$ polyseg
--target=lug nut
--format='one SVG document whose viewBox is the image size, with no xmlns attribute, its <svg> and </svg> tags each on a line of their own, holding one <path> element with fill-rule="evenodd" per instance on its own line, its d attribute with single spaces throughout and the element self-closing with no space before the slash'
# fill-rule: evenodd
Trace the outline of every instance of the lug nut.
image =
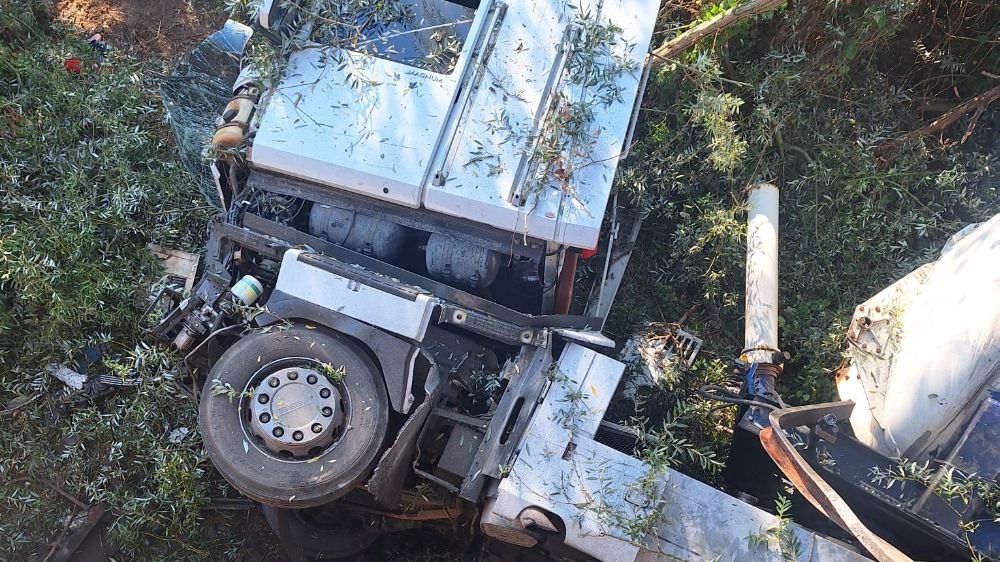
<svg viewBox="0 0 1000 562">
<path fill-rule="evenodd" d="M 269 396 L 266 394 L 262 394 L 258 395 L 258 402 L 261 404 L 267 404 L 269 401 Z"/>
<path fill-rule="evenodd" d="M 297 380 L 298 376 L 298 375 L 297 371 L 291 371 L 287 373 L 287 378 L 292 381 Z"/>
<path fill-rule="evenodd" d="M 320 390 L 320 394 L 321 398 L 325 399 L 330 397 L 331 393 L 331 392 L 328 388 L 324 388 Z"/>
<path fill-rule="evenodd" d="M 314 423 L 311 427 L 313 433 L 321 433 L 323 429 L 322 425 L 318 423 Z"/>
<path fill-rule="evenodd" d="M 317 379 L 316 375 L 312 374 L 309 374 L 306 379 L 309 384 L 314 384 L 316 383 L 318 379 Z"/>
<path fill-rule="evenodd" d="M 269 379 L 268 383 L 270 387 L 275 388 L 279 386 L 280 382 L 277 378 L 273 377 Z"/>
<path fill-rule="evenodd" d="M 265 412 L 260 414 L 259 419 L 261 423 L 268 423 L 271 419 L 271 415 Z"/>
<path fill-rule="evenodd" d="M 292 436 L 294 441 L 300 441 L 302 440 L 304 436 L 302 432 L 300 431 L 295 431 Z"/>
<path fill-rule="evenodd" d="M 333 411 L 331 407 L 327 406 L 323 407 L 321 411 L 323 416 L 326 417 L 331 417 L 333 413 Z"/>
<path fill-rule="evenodd" d="M 272 431 L 272 435 L 275 437 L 279 438 L 283 436 L 284 432 L 283 428 L 279 427 L 275 427 Z"/>
</svg>

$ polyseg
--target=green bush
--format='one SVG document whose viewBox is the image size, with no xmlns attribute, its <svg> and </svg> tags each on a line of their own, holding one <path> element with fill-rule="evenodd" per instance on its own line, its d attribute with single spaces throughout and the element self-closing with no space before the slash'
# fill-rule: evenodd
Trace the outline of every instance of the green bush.
<svg viewBox="0 0 1000 562">
<path fill-rule="evenodd" d="M 960 88 L 966 99 L 995 85 L 983 70 L 997 69 L 998 54 L 988 38 L 1000 34 L 1000 10 L 996 5 L 963 1 L 947 7 L 955 16 L 943 21 L 931 2 L 856 4 L 813 2 L 791 6 L 706 41 L 679 61 L 665 64 L 651 79 L 637 136 L 640 140 L 617 183 L 636 205 L 651 211 L 625 282 L 627 287 L 608 327 L 622 337 L 645 321 L 675 321 L 681 318 L 707 339 L 706 350 L 720 357 L 737 357 L 742 346 L 745 237 L 745 189 L 754 182 L 771 181 L 781 188 L 780 345 L 793 355 L 779 387 L 787 401 L 801 403 L 834 399 L 831 372 L 841 365 L 844 335 L 853 307 L 917 266 L 933 258 L 949 234 L 1000 211 L 997 183 L 997 109 L 986 110 L 966 144 L 946 147 L 932 138 L 893 146 L 891 142 L 941 113 L 921 113 L 919 99 L 928 94 L 948 96 Z M 688 15 L 666 12 L 660 27 L 673 30 Z M 963 120 L 949 134 L 959 139 L 969 120 Z M 955 61 L 962 61 L 961 74 L 955 74 Z"/>
<path fill-rule="evenodd" d="M 52 27 L 43 1 L 24 3 L 0 0 L 0 345 L 0 511 L 0 559 L 43 559 L 48 552 L 42 545 L 55 539 L 67 524 L 73 505 L 54 493 L 43 480 L 54 482 L 87 502 L 109 508 L 111 539 L 121 547 L 123 559 L 179 558 L 206 559 L 213 543 L 198 523 L 210 491 L 214 486 L 196 429 L 196 407 L 180 387 L 174 358 L 141 346 L 137 320 L 145 295 L 162 273 L 146 247 L 149 242 L 197 250 L 208 215 L 199 194 L 179 164 L 165 133 L 157 88 L 146 64 L 113 51 L 102 65 L 85 41 L 67 30 Z M 123 391 L 96 403 L 81 402 L 44 371 L 45 364 L 70 362 L 87 345 L 101 345 L 128 370 L 136 370 L 144 379 L 139 389 Z M 79 75 L 63 66 L 69 56 L 83 59 Z M 179 427 L 190 431 L 182 441 L 168 439 Z"/>
</svg>

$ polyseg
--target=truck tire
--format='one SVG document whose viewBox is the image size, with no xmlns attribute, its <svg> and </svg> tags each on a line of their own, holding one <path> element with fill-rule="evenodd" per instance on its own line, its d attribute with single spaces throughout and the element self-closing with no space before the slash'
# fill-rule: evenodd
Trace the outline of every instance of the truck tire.
<svg viewBox="0 0 1000 562">
<path fill-rule="evenodd" d="M 323 506 L 302 510 L 288 510 L 265 506 L 261 509 L 268 524 L 284 543 L 289 544 L 295 551 L 312 560 L 333 560 L 349 558 L 358 555 L 368 547 L 378 538 L 379 534 L 364 527 L 360 522 L 342 519 L 335 506 Z M 285 517 L 287 526 L 283 534 L 281 527 L 280 517 Z"/>
<path fill-rule="evenodd" d="M 254 333 L 241 339 L 225 352 L 209 373 L 199 408 L 199 424 L 206 449 L 215 466 L 228 482 L 245 495 L 266 505 L 300 509 L 326 504 L 346 494 L 369 474 L 385 440 L 388 421 L 388 398 L 381 374 L 369 357 L 345 337 L 300 325 L 289 328 Z M 333 389 L 338 406 L 339 431 L 332 441 L 307 457 L 285 455 L 262 437 L 253 409 L 268 389 L 263 381 L 273 382 L 274 374 L 300 368 L 315 383 L 317 374 L 334 368 L 339 378 L 322 382 Z M 315 405 L 300 410 L 316 410 Z"/>
</svg>

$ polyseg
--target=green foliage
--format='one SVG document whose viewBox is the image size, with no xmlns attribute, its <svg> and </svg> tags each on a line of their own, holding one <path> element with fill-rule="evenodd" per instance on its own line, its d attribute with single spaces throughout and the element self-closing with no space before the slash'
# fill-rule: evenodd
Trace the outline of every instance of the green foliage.
<svg viewBox="0 0 1000 562">
<path fill-rule="evenodd" d="M 634 399 L 619 395 L 613 400 L 606 417 L 610 421 L 626 425 L 636 436 L 639 443 L 635 454 L 651 467 L 651 475 L 658 478 L 668 469 L 675 469 L 711 483 L 716 483 L 728 452 L 729 437 L 734 420 L 734 409 L 720 407 L 697 396 L 697 390 L 704 384 L 722 384 L 728 379 L 730 370 L 724 363 L 716 359 L 702 357 L 691 368 L 678 364 L 665 367 L 663 378 L 654 386 L 637 386 Z M 637 376 L 637 366 L 630 365 L 625 374 L 626 379 L 634 380 Z M 656 328 L 651 326 L 648 333 L 655 334 Z"/>
<path fill-rule="evenodd" d="M 777 546 L 782 562 L 794 562 L 799 559 L 802 552 L 802 544 L 791 527 L 793 522 L 791 516 L 791 500 L 785 496 L 779 494 L 775 503 L 775 513 L 778 519 L 777 525 L 760 533 L 751 533 L 747 538 L 748 545 L 751 550 L 762 549 L 769 550 L 773 542 Z"/>
<path fill-rule="evenodd" d="M 40 38 L 23 50 L 0 42 L 0 159 L 3 205 L 0 232 L 0 361 L 12 369 L 33 374 L 47 360 L 62 361 L 83 345 L 109 341 L 130 342 L 136 315 L 131 296 L 135 290 L 143 290 L 158 276 L 156 264 L 145 248 L 148 242 L 197 248 L 206 216 L 164 138 L 156 90 L 144 81 L 139 64 L 119 55 L 99 67 L 84 42 L 59 35 Z M 63 58 L 76 55 L 84 57 L 83 72 L 76 76 L 63 68 Z M 19 22 L 29 16 L 21 11 Z"/>
<path fill-rule="evenodd" d="M 333 382 L 337 383 L 342 382 L 346 373 L 343 366 L 337 367 L 329 363 L 320 363 L 319 366 L 320 372 Z"/>
<path fill-rule="evenodd" d="M 191 398 L 176 381 L 177 370 L 172 356 L 140 346 L 123 359 L 144 378 L 141 386 L 106 397 L 98 403 L 81 402 L 63 394 L 43 378 L 30 381 L 33 393 L 44 393 L 42 399 L 32 401 L 4 420 L 0 435 L 6 445 L 0 463 L 0 474 L 6 475 L 0 482 L 0 558 L 27 559 L 60 533 L 74 506 L 44 486 L 42 479 L 51 480 L 90 504 L 101 504 L 110 511 L 109 530 L 111 539 L 122 548 L 122 559 L 205 560 L 213 557 L 208 553 L 223 550 L 236 535 L 215 535 L 204 523 L 208 497 L 221 494 L 218 481 L 206 477 L 213 473 L 197 432 L 197 411 Z M 6 374 L 0 381 L 4 389 L 20 388 L 21 382 Z"/>
<path fill-rule="evenodd" d="M 913 482 L 924 488 L 932 488 L 935 495 L 945 500 L 950 508 L 955 511 L 960 527 L 968 543 L 970 534 L 978 528 L 981 520 L 969 517 L 965 511 L 974 505 L 995 522 L 1000 522 L 1000 485 L 977 474 L 967 474 L 950 465 L 944 465 L 931 470 L 929 461 L 919 464 L 903 460 L 890 468 L 874 467 L 870 470 L 869 477 L 872 482 L 888 490 L 899 484 L 901 488 L 909 482 Z"/>
<path fill-rule="evenodd" d="M 197 249 L 208 216 L 166 139 L 156 87 L 140 62 L 115 52 L 101 65 L 87 44 L 68 31 L 51 27 L 44 2 L 0 2 L 0 242 L 0 411 L 0 443 L 0 559 L 42 559 L 48 552 L 44 545 L 62 533 L 74 506 L 50 490 L 42 479 L 53 482 L 87 502 L 108 507 L 111 538 L 122 548 L 122 559 L 209 559 L 208 550 L 225 547 L 204 532 L 202 511 L 216 483 L 205 476 L 208 465 L 196 429 L 196 407 L 176 381 L 176 359 L 145 347 L 133 348 L 139 336 L 136 324 L 146 290 L 161 276 L 158 265 L 145 248 L 148 243 Z M 64 384 L 43 373 L 46 363 L 66 363 L 85 345 L 99 345 L 118 358 L 107 365 L 113 374 L 136 373 L 143 377 L 142 385 L 92 404 L 68 393 Z M 73 74 L 62 66 L 65 57 L 83 58 L 81 74 Z"/>
<path fill-rule="evenodd" d="M 717 472 L 724 465 L 718 459 L 715 451 L 711 450 L 710 446 L 696 443 L 683 436 L 704 412 L 700 411 L 695 404 L 684 402 L 677 402 L 669 412 L 661 424 L 646 436 L 640 455 L 643 460 L 655 471 L 660 472 L 667 468 L 675 468 L 688 462 L 709 473 Z"/>
<path fill-rule="evenodd" d="M 735 357 L 742 347 L 743 272 L 745 249 L 744 189 L 758 181 L 774 181 L 781 190 L 780 344 L 793 355 L 779 384 L 784 398 L 793 404 L 833 399 L 831 372 L 841 365 L 845 329 L 855 305 L 934 256 L 950 233 L 998 212 L 996 135 L 999 127 L 995 108 L 981 115 L 972 138 L 964 146 L 944 147 L 931 138 L 885 150 L 886 144 L 928 121 L 913 99 L 948 82 L 945 62 L 917 51 L 909 21 L 933 16 L 929 3 L 891 3 L 787 7 L 770 20 L 716 42 L 706 42 L 682 61 L 668 62 L 651 78 L 637 136 L 640 140 L 617 183 L 634 204 L 650 213 L 623 285 L 629 287 L 612 313 L 608 329 L 620 337 L 631 333 L 641 322 L 685 320 L 687 326 L 706 338 L 706 350 L 721 357 Z M 996 58 L 979 39 L 936 47 L 968 62 L 962 88 L 967 97 L 993 85 L 978 69 L 995 68 Z M 948 20 L 954 34 L 969 37 L 997 35 L 996 7 L 970 8 L 965 19 Z M 659 25 L 670 30 L 678 21 L 669 19 Z M 854 51 L 849 66 L 844 54 Z"/>
</svg>

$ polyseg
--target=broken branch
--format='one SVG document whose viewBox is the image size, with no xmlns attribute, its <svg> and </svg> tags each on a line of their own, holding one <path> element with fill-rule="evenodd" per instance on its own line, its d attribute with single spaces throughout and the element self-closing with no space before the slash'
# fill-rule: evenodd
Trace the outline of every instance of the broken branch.
<svg viewBox="0 0 1000 562">
<path fill-rule="evenodd" d="M 652 64 L 658 65 L 677 56 L 707 36 L 712 35 L 750 17 L 770 11 L 782 5 L 785 0 L 751 0 L 737 7 L 729 9 L 703 22 L 672 39 L 663 43 L 653 51 L 653 56 L 659 59 Z"/>
<path fill-rule="evenodd" d="M 964 102 L 928 124 L 912 131 L 892 141 L 887 142 L 880 147 L 879 152 L 884 153 L 910 140 L 939 133 L 952 125 L 965 115 L 974 112 L 972 118 L 967 126 L 959 144 L 966 142 L 973 132 L 979 117 L 992 102 L 1000 99 L 1000 86 L 997 86 Z"/>
</svg>

